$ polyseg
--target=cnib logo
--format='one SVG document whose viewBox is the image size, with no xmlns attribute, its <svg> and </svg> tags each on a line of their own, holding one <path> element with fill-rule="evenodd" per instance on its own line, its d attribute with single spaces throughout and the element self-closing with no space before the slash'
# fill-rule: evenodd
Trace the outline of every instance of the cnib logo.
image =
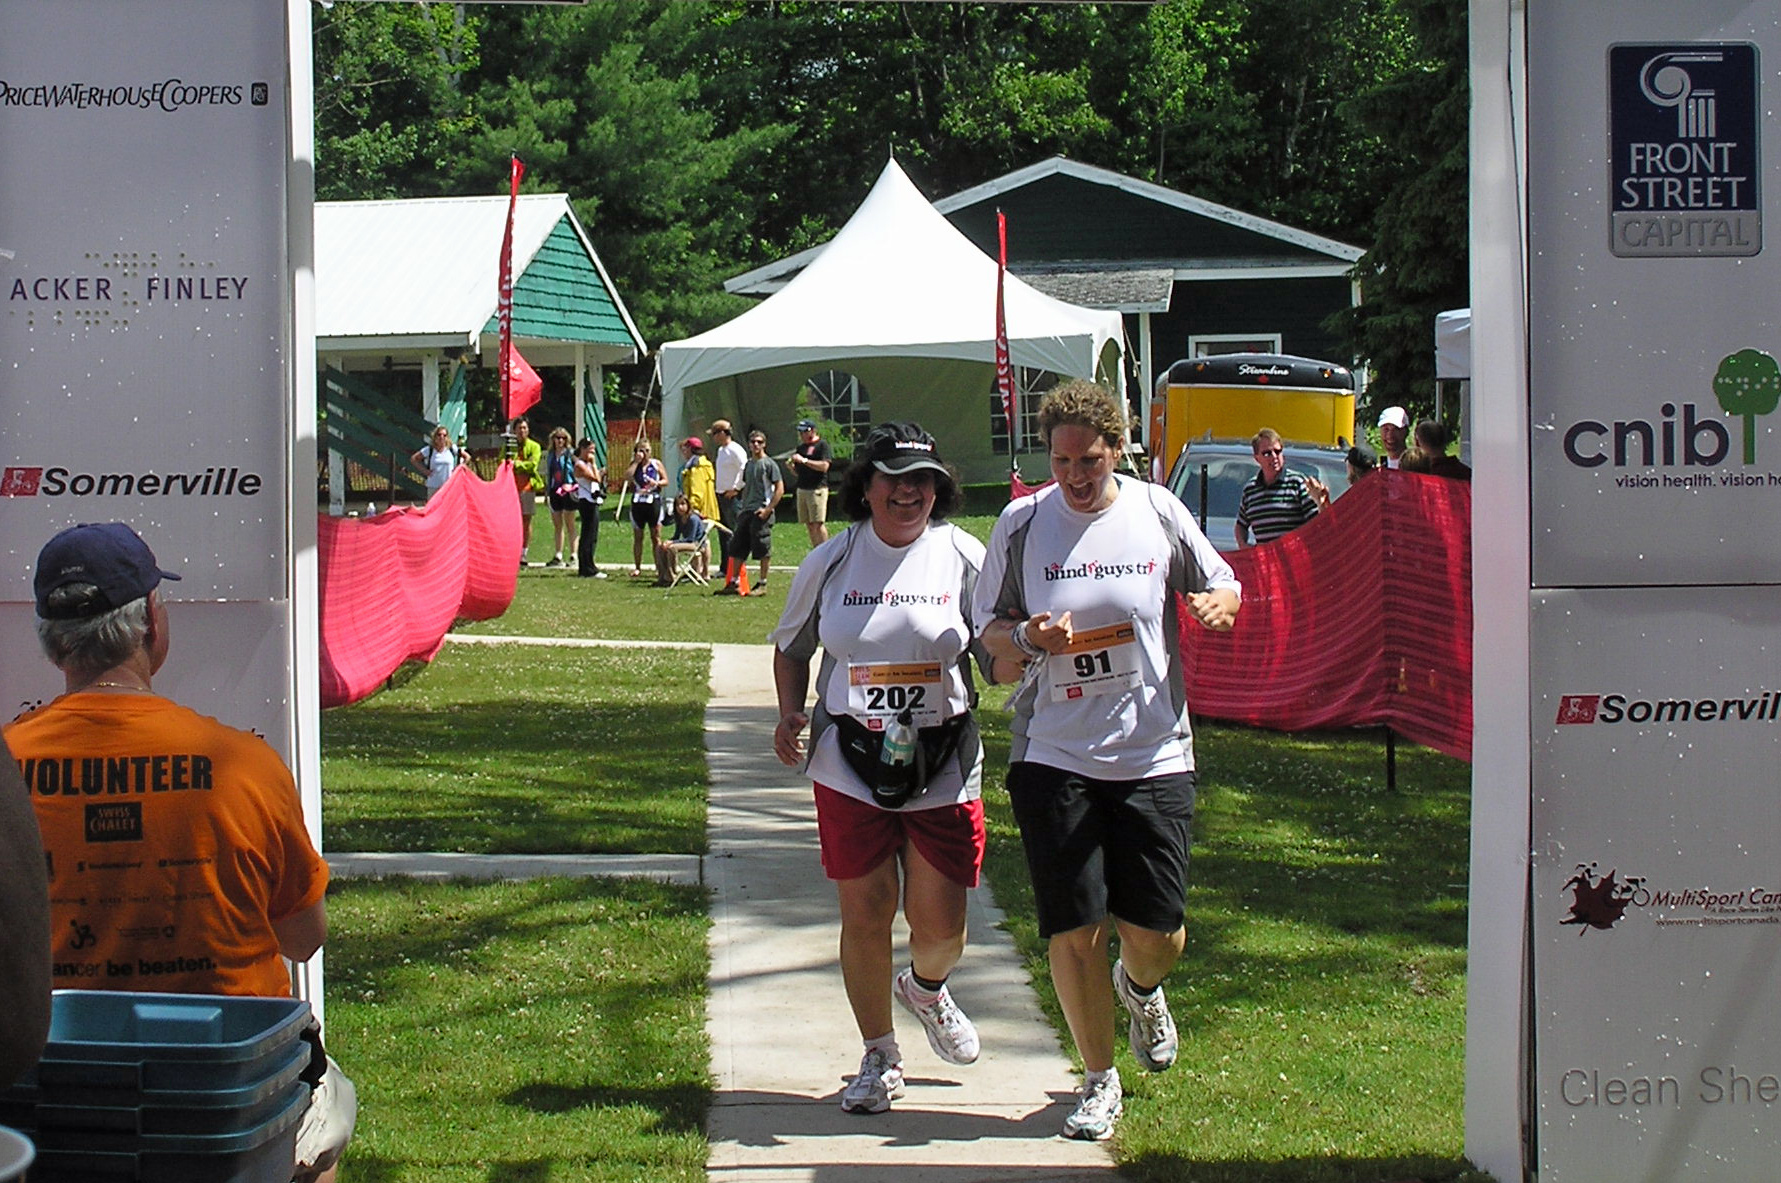
<svg viewBox="0 0 1781 1183">
<path fill-rule="evenodd" d="M 36 496 L 39 491 L 44 469 L 39 467 L 7 466 L 0 478 L 0 496 L 16 497 L 21 496 Z"/>
<path fill-rule="evenodd" d="M 1579 864 L 1564 886 L 1572 892 L 1573 898 L 1568 915 L 1560 921 L 1560 925 L 1577 925 L 1580 933 L 1590 928 L 1609 930 L 1621 920 L 1629 904 L 1635 902 L 1644 881 L 1643 877 L 1629 877 L 1624 883 L 1617 880 L 1617 869 L 1610 869 L 1605 876 L 1596 877 L 1596 863 Z"/>
<path fill-rule="evenodd" d="M 1592 724 L 1596 721 L 1602 695 L 1565 695 L 1561 697 L 1555 722 L 1557 725 L 1578 724 Z"/>
</svg>

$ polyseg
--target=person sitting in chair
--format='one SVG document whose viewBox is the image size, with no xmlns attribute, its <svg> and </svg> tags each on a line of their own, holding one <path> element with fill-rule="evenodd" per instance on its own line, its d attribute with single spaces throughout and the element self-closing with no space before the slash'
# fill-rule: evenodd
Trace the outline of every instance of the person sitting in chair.
<svg viewBox="0 0 1781 1183">
<path fill-rule="evenodd" d="M 708 579 L 707 564 L 707 540 L 708 524 L 700 514 L 692 510 L 688 494 L 682 493 L 675 496 L 670 524 L 674 527 L 671 537 L 657 546 L 655 554 L 657 573 L 656 585 L 666 587 L 674 585 L 677 560 L 682 554 L 690 554 L 694 569 L 701 580 Z"/>
</svg>

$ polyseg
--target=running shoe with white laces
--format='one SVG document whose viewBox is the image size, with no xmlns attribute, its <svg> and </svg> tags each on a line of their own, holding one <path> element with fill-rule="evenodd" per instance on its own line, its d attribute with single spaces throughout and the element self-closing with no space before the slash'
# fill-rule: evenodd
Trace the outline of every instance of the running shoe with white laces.
<svg viewBox="0 0 1781 1183">
<path fill-rule="evenodd" d="M 1128 1034 L 1131 1049 L 1138 1062 L 1151 1071 L 1162 1071 L 1171 1066 L 1177 1057 L 1178 1039 L 1175 1023 L 1168 1009 L 1163 988 L 1159 985 L 1148 997 L 1137 994 L 1122 962 L 1116 961 L 1113 970 L 1113 981 L 1118 998 L 1130 1015 Z"/>
<path fill-rule="evenodd" d="M 892 1062 L 888 1053 L 880 1048 L 872 1048 L 865 1052 L 858 1072 L 843 1091 L 840 1102 L 844 1112 L 870 1114 L 889 1111 L 892 1100 L 905 1095 L 903 1070 L 901 1064 Z"/>
<path fill-rule="evenodd" d="M 942 1060 L 955 1065 L 970 1065 L 979 1058 L 980 1042 L 976 1027 L 951 998 L 949 990 L 944 984 L 931 1002 L 924 1003 L 918 1000 L 912 967 L 907 967 L 896 975 L 893 982 L 893 993 L 899 1003 L 921 1022 L 931 1048 Z"/>
<path fill-rule="evenodd" d="M 1111 1137 L 1115 1124 L 1123 1112 L 1122 1088 L 1116 1071 L 1099 1081 L 1084 1085 L 1076 1109 L 1065 1120 L 1063 1130 L 1066 1137 L 1079 1140 L 1102 1141 Z"/>
</svg>

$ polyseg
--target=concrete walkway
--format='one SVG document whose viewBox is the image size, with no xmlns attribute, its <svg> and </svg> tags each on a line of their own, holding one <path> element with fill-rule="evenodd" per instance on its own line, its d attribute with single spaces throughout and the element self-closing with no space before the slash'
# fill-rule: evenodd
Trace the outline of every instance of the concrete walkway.
<svg viewBox="0 0 1781 1183">
<path fill-rule="evenodd" d="M 984 1050 L 977 1064 L 955 1068 L 932 1054 L 915 1019 L 897 1011 L 909 1091 L 886 1115 L 849 1115 L 838 1109 L 839 1093 L 860 1062 L 861 1044 L 844 994 L 837 958 L 838 922 L 834 890 L 821 871 L 809 783 L 773 757 L 770 737 L 777 718 L 769 646 L 713 646 L 706 740 L 711 776 L 706 880 L 713 892 L 712 963 L 708 1025 L 717 1093 L 709 1122 L 709 1178 L 715 1183 L 835 1183 L 882 1179 L 903 1183 L 1109 1183 L 1115 1176 L 1106 1148 L 1058 1136 L 1079 1082 L 1039 1008 L 986 885 L 971 893 L 969 947 L 951 982 L 955 997 L 979 1028 Z M 898 964 L 906 963 L 906 930 L 899 928 Z"/>
</svg>

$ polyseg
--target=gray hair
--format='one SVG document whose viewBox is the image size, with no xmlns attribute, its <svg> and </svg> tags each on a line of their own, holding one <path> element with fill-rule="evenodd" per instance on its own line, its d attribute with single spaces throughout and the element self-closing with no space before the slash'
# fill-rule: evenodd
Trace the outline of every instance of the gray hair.
<svg viewBox="0 0 1781 1183">
<path fill-rule="evenodd" d="M 146 642 L 150 618 L 147 596 L 93 617 L 72 619 L 37 619 L 37 629 L 40 645 L 46 657 L 67 674 L 89 679 L 117 666 L 142 649 Z M 52 598 L 66 593 L 76 598 L 89 594 L 90 585 L 74 584 L 57 589 Z"/>
</svg>

